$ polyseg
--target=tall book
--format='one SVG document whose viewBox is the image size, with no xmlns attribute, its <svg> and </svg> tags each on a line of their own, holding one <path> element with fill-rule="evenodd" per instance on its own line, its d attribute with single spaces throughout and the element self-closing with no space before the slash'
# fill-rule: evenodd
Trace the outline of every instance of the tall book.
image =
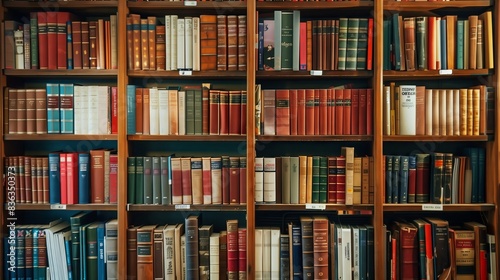
<svg viewBox="0 0 500 280">
<path fill-rule="evenodd" d="M 198 225 L 198 216 L 192 215 L 187 217 L 185 221 L 186 237 L 186 244 L 185 242 L 186 250 L 185 252 L 186 256 L 186 279 L 199 279 L 199 260 Z"/>
<path fill-rule="evenodd" d="M 227 271 L 228 279 L 230 280 L 234 279 L 238 279 L 239 264 L 238 241 L 238 220 L 226 220 L 227 236 Z"/>
<path fill-rule="evenodd" d="M 154 244 L 153 233 L 157 225 L 146 225 L 138 228 L 137 231 L 137 279 L 139 280 L 144 279 L 153 279 L 153 242 Z"/>
<path fill-rule="evenodd" d="M 211 244 L 210 244 L 213 227 L 212 225 L 204 225 L 199 228 L 199 272 L 200 279 L 210 279 L 210 254 Z"/>
<path fill-rule="evenodd" d="M 313 219 L 310 217 L 300 216 L 302 243 L 302 259 L 303 275 L 303 279 L 314 279 L 314 239 L 313 235 L 314 231 L 313 226 Z"/>
</svg>

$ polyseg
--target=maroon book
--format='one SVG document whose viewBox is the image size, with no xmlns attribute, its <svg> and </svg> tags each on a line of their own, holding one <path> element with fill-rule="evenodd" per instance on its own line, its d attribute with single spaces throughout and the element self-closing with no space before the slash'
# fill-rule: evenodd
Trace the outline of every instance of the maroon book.
<svg viewBox="0 0 500 280">
<path fill-rule="evenodd" d="M 336 121 L 335 134 L 338 135 L 343 135 L 344 133 L 343 126 L 344 128 L 344 110 L 343 106 L 344 100 L 344 90 L 342 89 L 336 89 L 335 92 L 335 115 Z"/>
<path fill-rule="evenodd" d="M 285 89 L 279 89 L 275 91 L 276 99 L 276 112 L 275 110 L 276 117 L 275 122 L 276 120 L 276 135 L 290 135 L 290 105 L 289 107 L 290 101 L 289 90 Z"/>
<path fill-rule="evenodd" d="M 305 92 L 305 123 L 305 135 L 314 135 L 315 121 L 315 109 L 314 102 L 315 104 L 314 95 L 314 89 L 306 89 Z"/>
<path fill-rule="evenodd" d="M 238 279 L 239 264 L 238 241 L 238 220 L 227 220 L 226 224 L 227 226 L 227 265 L 228 279 Z"/>
<path fill-rule="evenodd" d="M 404 222 L 398 222 L 396 221 L 393 226 L 393 232 L 396 236 L 396 240 L 399 236 L 398 248 L 399 260 L 397 264 L 399 273 L 399 279 L 418 279 L 419 271 L 419 265 L 418 261 L 419 257 L 419 252 L 417 232 L 417 228 L 412 224 Z"/>
<path fill-rule="evenodd" d="M 306 135 L 306 90 L 302 89 L 298 89 L 297 92 L 297 135 Z"/>
<path fill-rule="evenodd" d="M 239 165 L 240 167 L 240 161 L 239 157 L 230 157 L 229 160 L 229 194 L 229 203 L 232 204 L 240 204 L 239 200 L 240 196 L 239 192 L 240 190 L 240 170 Z"/>
<path fill-rule="evenodd" d="M 343 122 L 343 134 L 346 135 L 351 135 L 351 122 L 352 124 L 351 117 L 351 112 L 352 108 L 351 104 L 352 100 L 352 90 L 350 89 L 344 89 L 343 104 L 343 111 L 344 115 Z"/>
<path fill-rule="evenodd" d="M 327 189 L 328 193 L 327 200 L 328 203 L 337 203 L 337 158 L 335 157 L 328 157 L 328 185 Z"/>
<path fill-rule="evenodd" d="M 220 111 L 220 117 L 219 122 L 220 128 L 219 133 L 220 131 L 220 135 L 228 135 L 229 133 L 229 92 L 227 91 L 220 91 L 220 107 L 219 105 Z"/>
<path fill-rule="evenodd" d="M 216 90 L 209 90 L 209 99 L 210 97 L 209 104 L 209 134 L 212 135 L 219 135 L 219 131 L 220 107 L 219 102 L 220 104 L 220 91 Z"/>
<path fill-rule="evenodd" d="M 367 131 L 367 135 L 372 135 L 373 133 L 373 89 L 367 89 L 367 95 L 366 104 L 367 104 L 366 108 L 367 124 L 366 122 Z"/>
<path fill-rule="evenodd" d="M 239 228 L 238 231 L 238 258 L 239 256 L 238 265 L 238 270 L 239 278 L 237 279 L 247 279 L 246 274 L 246 259 L 247 261 L 246 254 L 246 238 L 247 240 L 246 228 Z"/>
<path fill-rule="evenodd" d="M 361 134 L 359 132 L 360 128 L 359 123 L 360 115 L 359 117 L 360 111 L 360 96 L 359 92 L 362 91 L 357 89 L 352 89 L 351 92 L 351 123 L 350 127 L 351 131 L 350 135 L 357 135 Z"/>
<path fill-rule="evenodd" d="M 358 134 L 361 135 L 367 135 L 367 89 L 359 89 L 359 115 L 358 113 L 359 118 L 358 123 L 359 123 L 359 127 Z"/>
<path fill-rule="evenodd" d="M 415 201 L 418 203 L 424 203 L 429 202 L 429 188 L 430 154 L 416 154 L 417 161 L 416 172 L 416 194 Z"/>
<path fill-rule="evenodd" d="M 229 135 L 240 135 L 241 133 L 241 91 L 236 90 L 232 90 L 228 92 L 229 100 L 229 113 L 228 117 L 229 127 Z"/>
<path fill-rule="evenodd" d="M 327 114 L 328 106 L 327 108 L 328 93 L 327 89 L 320 89 L 316 91 L 318 91 L 319 97 L 319 135 L 325 135 L 327 134 L 328 122 L 328 112 Z"/>
</svg>

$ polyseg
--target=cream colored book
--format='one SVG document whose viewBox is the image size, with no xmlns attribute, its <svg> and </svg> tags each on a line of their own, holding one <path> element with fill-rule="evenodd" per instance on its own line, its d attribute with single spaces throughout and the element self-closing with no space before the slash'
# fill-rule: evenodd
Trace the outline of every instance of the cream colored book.
<svg viewBox="0 0 500 280">
<path fill-rule="evenodd" d="M 201 46 L 200 41 L 200 18 L 198 17 L 193 17 L 192 22 L 192 63 L 192 67 L 193 71 L 200 71 L 201 67 L 200 62 L 200 50 Z"/>
<path fill-rule="evenodd" d="M 425 92 L 425 135 L 433 135 L 433 90 L 431 89 L 426 89 Z"/>
<path fill-rule="evenodd" d="M 346 190 L 345 197 L 346 201 L 345 204 L 348 205 L 353 205 L 354 201 L 354 147 L 342 147 L 341 150 L 341 155 L 345 157 L 346 161 L 345 178 L 345 186 Z"/>
</svg>

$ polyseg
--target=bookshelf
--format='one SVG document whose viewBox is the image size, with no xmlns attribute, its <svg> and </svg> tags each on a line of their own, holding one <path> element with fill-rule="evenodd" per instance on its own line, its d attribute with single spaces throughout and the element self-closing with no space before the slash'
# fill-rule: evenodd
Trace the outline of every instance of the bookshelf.
<svg viewBox="0 0 500 280">
<path fill-rule="evenodd" d="M 72 213 L 76 211 L 96 211 L 118 219 L 118 273 L 120 280 L 127 275 L 127 231 L 130 225 L 137 225 L 144 216 L 148 223 L 166 223 L 170 217 L 177 222 L 191 214 L 207 215 L 208 220 L 216 220 L 221 214 L 236 218 L 247 231 L 246 265 L 247 279 L 255 279 L 256 257 L 255 230 L 268 222 L 282 222 L 287 215 L 308 216 L 319 214 L 334 216 L 343 221 L 358 220 L 374 227 L 374 246 L 377 256 L 374 260 L 375 274 L 374 279 L 386 279 L 385 256 L 390 254 L 386 249 L 384 224 L 401 214 L 410 217 L 446 217 L 467 214 L 488 225 L 488 230 L 496 236 L 497 245 L 500 239 L 499 186 L 500 162 L 499 118 L 500 98 L 497 89 L 500 79 L 496 69 L 455 69 L 451 71 L 431 70 L 401 71 L 383 69 L 384 47 L 383 20 L 385 16 L 397 12 L 413 15 L 426 14 L 458 14 L 462 15 L 479 14 L 487 10 L 493 11 L 494 27 L 500 26 L 500 5 L 497 0 L 426 2 L 367 1 L 313 2 L 233 1 L 201 1 L 192 3 L 159 1 L 141 2 L 119 1 L 67 1 L 49 2 L 3 1 L 0 10 L 0 21 L 28 15 L 30 11 L 43 11 L 47 2 L 61 10 L 89 17 L 104 17 L 117 12 L 117 30 L 118 42 L 127 42 L 127 15 L 138 14 L 143 18 L 153 15 L 159 18 L 167 14 L 178 14 L 179 18 L 209 14 L 246 15 L 246 71 L 193 71 L 187 75 L 179 71 L 145 70 L 129 69 L 127 63 L 127 43 L 117 44 L 118 69 L 29 70 L 3 69 L 0 78 L 0 87 L 31 87 L 50 82 L 114 85 L 118 90 L 118 133 L 89 135 L 69 134 L 10 134 L 0 131 L 0 153 L 2 157 L 28 153 L 47 154 L 54 147 L 78 147 L 79 143 L 98 143 L 97 147 L 114 147 L 118 155 L 118 204 L 89 204 L 61 205 L 17 203 L 16 208 L 24 219 L 34 213 L 42 212 L 45 217 L 57 217 L 61 213 Z M 307 71 L 260 71 L 255 62 L 259 54 L 253 43 L 258 41 L 258 18 L 272 18 L 271 14 L 277 10 L 298 10 L 308 19 L 339 18 L 345 14 L 351 17 L 373 17 L 373 70 L 326 70 L 314 73 Z M 374 194 L 373 203 L 348 205 L 324 203 L 324 209 L 308 208 L 308 204 L 254 203 L 256 187 L 255 170 L 256 157 L 314 155 L 323 149 L 331 155 L 339 155 L 342 146 L 353 146 L 359 154 L 373 156 L 374 166 L 373 174 Z M 246 204 L 232 205 L 150 205 L 129 203 L 127 193 L 127 157 L 175 153 L 180 156 L 209 155 L 205 147 L 214 148 L 218 154 L 246 156 Z M 128 135 L 127 130 L 127 86 L 147 87 L 179 85 L 199 85 L 206 82 L 212 83 L 212 87 L 247 90 L 246 135 Z M 449 149 L 455 151 L 466 146 L 483 147 L 486 152 L 486 186 L 484 203 L 446 204 L 441 209 L 432 211 L 425 209 L 425 203 L 395 204 L 385 203 L 384 155 L 391 153 L 404 153 L 419 145 L 433 145 L 445 150 Z M 452 87 L 455 82 L 469 86 L 483 84 L 495 87 L 494 134 L 449 136 L 427 135 L 384 135 L 384 86 L 391 82 L 398 84 L 443 84 Z M 259 135 L 254 128 L 258 125 L 255 118 L 256 107 L 255 84 L 261 84 L 263 89 L 283 88 L 294 89 L 302 87 L 324 88 L 349 83 L 373 90 L 372 116 L 373 133 L 366 135 Z M 3 233 L 7 232 L 8 218 L 3 210 L 0 216 Z M 500 36 L 495 28 L 493 38 L 495 47 L 500 46 Z M 500 67 L 500 56 L 495 50 L 494 68 Z M 5 61 L 5 47 L 2 43 L 2 69 Z M 0 202 L 6 206 L 6 196 L 0 195 Z M 3 255 L 0 267 L 4 269 Z M 4 170 L 3 159 L 0 168 Z M 500 252 L 498 244 L 495 251 Z"/>
</svg>

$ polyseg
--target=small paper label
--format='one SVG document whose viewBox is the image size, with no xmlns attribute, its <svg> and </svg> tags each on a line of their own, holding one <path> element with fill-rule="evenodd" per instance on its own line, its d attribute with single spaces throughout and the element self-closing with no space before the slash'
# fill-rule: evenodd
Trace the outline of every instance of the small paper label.
<svg viewBox="0 0 500 280">
<path fill-rule="evenodd" d="M 449 75 L 453 74 L 453 70 L 451 69 L 441 69 L 443 70 L 439 70 L 439 74 L 442 75 Z"/>
<path fill-rule="evenodd" d="M 66 209 L 66 205 L 64 204 L 51 204 L 50 207 L 50 209 L 55 210 L 64 210 Z"/>
<path fill-rule="evenodd" d="M 305 208 L 307 209 L 316 210 L 324 210 L 326 209 L 326 205 L 324 204 L 306 204 Z"/>
<path fill-rule="evenodd" d="M 427 211 L 443 211 L 443 205 L 441 204 L 423 204 L 422 206 L 422 210 Z"/>
<path fill-rule="evenodd" d="M 190 205 L 182 204 L 180 205 L 175 205 L 175 209 L 178 210 L 183 210 L 190 209 Z"/>
<path fill-rule="evenodd" d="M 311 76 L 322 76 L 323 74 L 322 70 L 311 70 L 310 73 Z"/>
<path fill-rule="evenodd" d="M 179 75 L 182 76 L 190 76 L 192 75 L 192 71 L 190 70 L 179 70 Z"/>
<path fill-rule="evenodd" d="M 197 1 L 184 1 L 184 5 L 187 6 L 197 6 Z"/>
</svg>

